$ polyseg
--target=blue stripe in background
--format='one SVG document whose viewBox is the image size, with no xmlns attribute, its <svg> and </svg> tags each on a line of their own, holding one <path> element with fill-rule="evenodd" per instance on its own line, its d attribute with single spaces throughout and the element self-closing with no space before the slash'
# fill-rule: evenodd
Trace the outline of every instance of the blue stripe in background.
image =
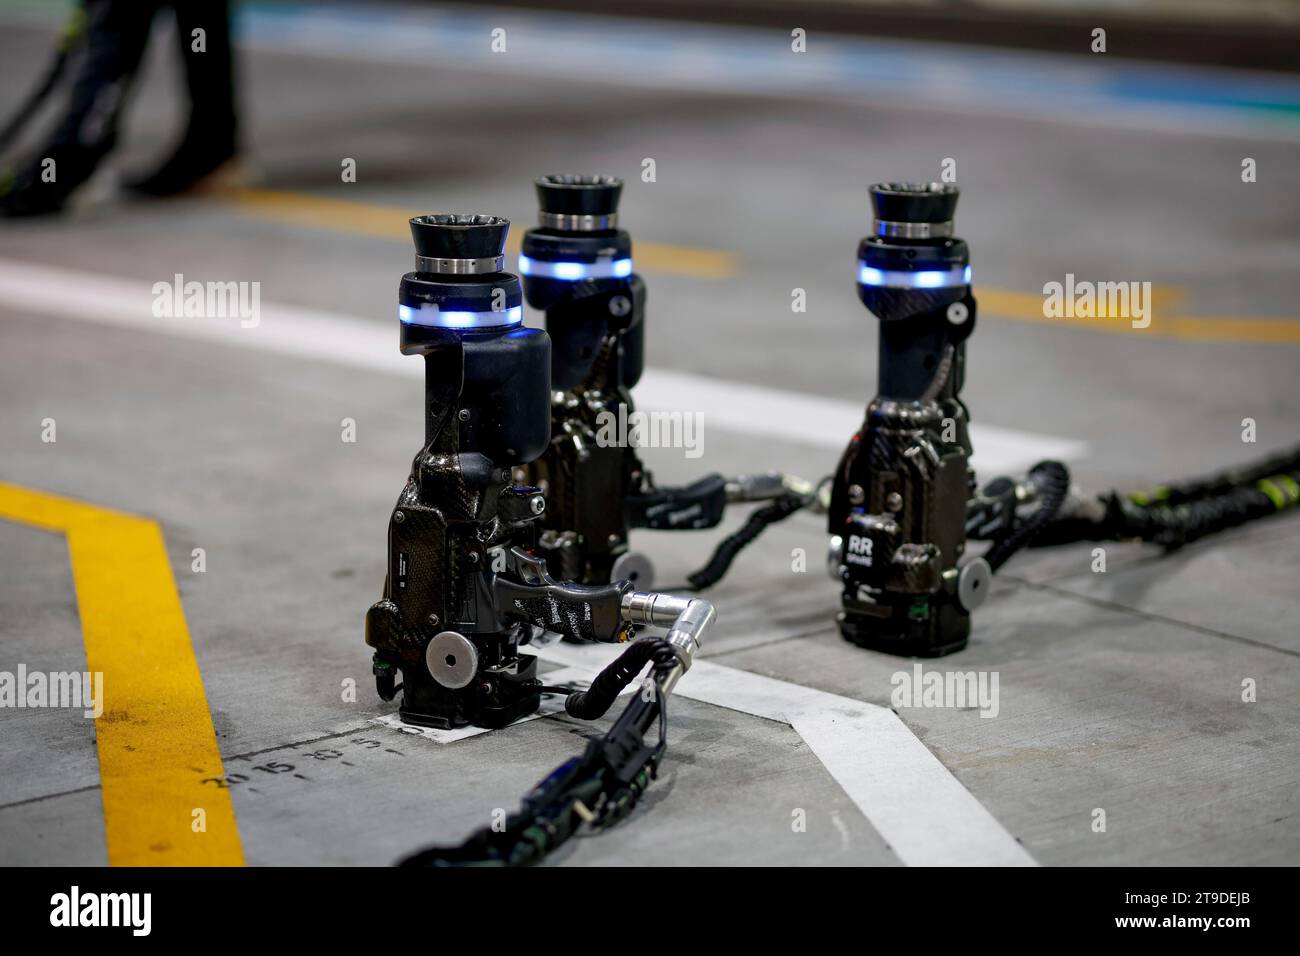
<svg viewBox="0 0 1300 956">
<path fill-rule="evenodd" d="M 290 5 L 251 1 L 238 7 L 236 29 L 241 42 L 254 48 L 284 49 L 524 73 L 730 93 L 796 93 L 868 98 L 886 92 L 959 108 L 966 105 L 1037 110 L 1049 115 L 1065 109 L 1101 114 L 1118 109 L 1145 109 L 1195 125 L 1213 126 L 1222 120 L 1262 122 L 1288 134 L 1300 134 L 1300 77 L 1207 67 L 1150 64 L 1105 54 L 1074 56 L 810 33 L 807 54 L 792 54 L 789 35 L 783 31 L 478 7 L 399 7 L 381 3 Z M 505 27 L 508 53 L 490 52 L 491 31 Z"/>
</svg>

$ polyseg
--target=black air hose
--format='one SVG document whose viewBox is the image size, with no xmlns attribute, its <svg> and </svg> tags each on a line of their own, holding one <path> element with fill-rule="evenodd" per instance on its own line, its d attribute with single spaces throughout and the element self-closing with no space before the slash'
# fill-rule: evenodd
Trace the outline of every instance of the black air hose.
<svg viewBox="0 0 1300 956">
<path fill-rule="evenodd" d="M 621 692 L 649 661 L 654 660 L 658 665 L 669 664 L 676 660 L 676 655 L 667 641 L 660 638 L 644 638 L 631 643 L 622 655 L 600 672 L 586 691 L 572 693 L 566 698 L 565 709 L 570 716 L 586 720 L 598 719 L 605 714 L 617 699 Z"/>
<path fill-rule="evenodd" d="M 1038 489 L 1039 505 L 1028 520 L 993 543 L 983 556 L 992 571 L 996 572 L 1009 558 L 1032 541 L 1057 515 L 1066 499 L 1070 485 L 1070 474 L 1065 465 L 1056 461 L 1043 461 L 1034 466 L 1028 475 Z"/>
</svg>

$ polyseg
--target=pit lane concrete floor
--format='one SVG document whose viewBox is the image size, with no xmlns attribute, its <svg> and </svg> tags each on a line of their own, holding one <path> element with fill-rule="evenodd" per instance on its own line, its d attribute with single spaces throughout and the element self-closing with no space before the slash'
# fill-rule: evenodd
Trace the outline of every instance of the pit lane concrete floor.
<svg viewBox="0 0 1300 956">
<path fill-rule="evenodd" d="M 173 277 L 260 282 L 263 301 L 360 317 L 392 331 L 396 282 L 411 260 L 402 217 L 426 210 L 481 210 L 532 223 L 531 177 L 546 171 L 597 171 L 624 176 L 623 224 L 649 249 L 651 367 L 849 402 L 866 402 L 874 385 L 875 327 L 853 296 L 853 248 L 870 223 L 864 186 L 879 179 L 935 178 L 945 157 L 958 160 L 958 232 L 971 243 L 983 309 L 970 349 L 966 399 L 978 423 L 1081 442 L 1073 471 L 1087 487 L 1140 486 L 1249 459 L 1300 437 L 1297 196 L 1295 128 L 1282 120 L 1151 110 L 1152 123 L 1013 108 L 966 87 L 956 109 L 940 83 L 879 100 L 736 92 L 636 73 L 607 86 L 515 69 L 385 60 L 248 33 L 243 51 L 245 118 L 258 192 L 141 204 L 100 196 L 60 221 L 3 224 L 0 245 L 5 276 L 36 265 L 150 285 Z M 443 745 L 372 723 L 394 709 L 372 696 L 361 618 L 382 587 L 386 521 L 421 435 L 419 380 L 335 362 L 86 321 L 59 310 L 0 301 L 0 480 L 156 519 L 163 531 L 223 761 L 245 861 L 252 864 L 388 864 L 422 843 L 451 841 L 482 825 L 581 745 L 591 727 L 556 716 Z M 1020 555 L 997 578 L 968 650 L 926 669 L 997 672 L 1002 699 L 994 720 L 973 709 L 899 709 L 906 726 L 1040 864 L 1288 864 L 1300 859 L 1298 519 L 1292 514 L 1226 533 L 1166 557 L 1140 545 L 1108 545 L 1106 573 L 1094 573 L 1091 545 Z M 674 700 L 665 773 L 632 821 L 567 848 L 553 862 L 572 864 L 894 864 L 904 862 L 790 725 L 683 697 Z M 887 708 L 892 676 L 912 663 L 848 647 L 833 630 L 836 589 L 819 571 L 825 536 L 819 519 L 801 514 L 763 536 L 712 594 L 720 620 L 702 659 Z M 108 861 L 95 723 L 68 709 L 0 709 L 0 863 L 102 864 Z M 82 670 L 87 664 L 64 537 L 11 520 L 0 524 L 0 670 Z M 708 428 L 698 461 L 670 449 L 647 452 L 661 481 L 774 467 L 816 477 L 833 467 L 835 449 L 756 430 Z M 1044 281 L 1152 280 L 1168 304 L 1145 331 L 1109 319 L 1070 324 L 1032 318 Z M 138 168 L 165 149 L 176 117 L 170 49 L 157 42 L 132 110 L 120 167 Z M 45 56 L 51 25 L 21 16 L 0 32 L 0 108 L 10 110 Z M 683 579 L 741 514 L 714 533 L 636 536 L 666 584 Z M 902 46 L 900 55 L 927 76 L 946 51 Z M 342 157 L 357 159 L 357 183 L 338 182 Z M 1259 182 L 1241 183 L 1242 157 L 1258 161 Z M 807 290 L 807 313 L 791 313 L 792 288 Z M 643 158 L 656 158 L 657 183 L 640 181 Z M 356 443 L 340 441 L 341 419 L 356 419 Z M 808 573 L 791 572 L 794 548 L 808 553 Z M 1242 443 L 1242 419 L 1255 419 L 1258 442 Z M 207 571 L 191 572 L 192 549 L 206 550 Z M 45 418 L 57 421 L 57 442 L 41 441 Z M 1257 682 L 1258 701 L 1242 702 L 1244 679 Z M 339 694 L 349 677 L 359 685 L 355 703 Z M 1289 97 L 1290 80 L 1264 78 Z"/>
</svg>

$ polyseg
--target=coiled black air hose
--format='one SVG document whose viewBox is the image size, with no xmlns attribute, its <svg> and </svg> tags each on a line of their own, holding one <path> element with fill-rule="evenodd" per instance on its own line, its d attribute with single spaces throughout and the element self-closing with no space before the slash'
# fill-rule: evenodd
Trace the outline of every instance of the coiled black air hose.
<svg viewBox="0 0 1300 956">
<path fill-rule="evenodd" d="M 1032 541 L 1037 535 L 1055 519 L 1067 497 L 1070 485 L 1069 470 L 1060 462 L 1048 460 L 1038 463 L 1028 473 L 1038 491 L 1039 505 L 1028 520 L 994 542 L 983 556 L 992 571 L 996 572 L 1009 558 Z"/>
<path fill-rule="evenodd" d="M 659 638 L 644 638 L 631 643 L 622 655 L 600 672 L 586 691 L 570 693 L 565 702 L 565 711 L 573 717 L 586 720 L 598 719 L 608 711 L 623 690 L 648 662 L 653 660 L 657 666 L 671 665 L 676 659 L 676 654 L 666 640 Z"/>
<path fill-rule="evenodd" d="M 1280 473 L 1224 492 L 1177 504 L 1139 504 L 1113 493 L 1107 499 L 1108 513 L 1113 514 L 1114 538 L 1138 538 L 1173 550 L 1207 535 L 1265 517 L 1300 503 L 1300 468 L 1288 473 Z"/>
<path fill-rule="evenodd" d="M 1300 446 L 1287 451 L 1211 475 L 1126 494 L 1114 491 L 1095 497 L 1089 506 L 1076 508 L 1048 526 L 1032 545 L 1037 547 L 1091 540 L 1143 540 L 1172 550 L 1208 535 L 1300 505 Z"/>
<path fill-rule="evenodd" d="M 720 542 L 705 566 L 689 575 L 686 579 L 695 590 L 703 590 L 716 584 L 726 573 L 740 551 L 749 545 L 770 525 L 783 520 L 809 504 L 808 497 L 788 492 L 768 504 L 753 511 L 740 529 Z"/>
</svg>

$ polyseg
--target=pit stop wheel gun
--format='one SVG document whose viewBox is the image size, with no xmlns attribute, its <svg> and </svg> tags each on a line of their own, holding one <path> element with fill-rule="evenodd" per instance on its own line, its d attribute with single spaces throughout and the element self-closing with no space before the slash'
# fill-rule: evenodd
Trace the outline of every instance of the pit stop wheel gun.
<svg viewBox="0 0 1300 956">
<path fill-rule="evenodd" d="M 551 440 L 542 456 L 520 472 L 520 478 L 543 489 L 549 503 L 538 545 L 561 577 L 594 584 L 627 578 L 640 587 L 652 587 L 654 568 L 645 555 L 629 550 L 629 529 L 688 530 L 716 527 L 729 503 L 767 501 L 773 503 L 741 545 L 716 553 L 709 566 L 690 578 L 696 588 L 708 586 L 722 576 L 734 555 L 765 526 L 812 502 L 812 485 L 792 476 L 767 474 L 729 478 L 711 473 L 683 487 L 658 487 L 639 458 L 633 438 L 636 418 L 631 392 L 644 371 L 646 284 L 633 270 L 631 237 L 618 226 L 617 208 L 623 185 L 616 177 L 551 174 L 535 181 L 540 207 L 540 225 L 524 234 L 519 267 L 528 304 L 544 311 L 552 344 Z"/>
<path fill-rule="evenodd" d="M 871 649 L 916 656 L 936 656 L 964 648 L 970 631 L 970 615 L 989 592 L 990 567 L 981 557 L 958 563 L 965 551 L 967 504 L 974 490 L 967 411 L 960 397 L 965 372 L 966 342 L 977 321 L 968 248 L 951 230 L 959 190 L 952 184 L 889 183 L 870 187 L 875 214 L 873 234 L 860 241 L 857 283 L 861 301 L 879 321 L 878 393 L 868 407 L 865 421 L 844 452 L 834 476 L 829 509 L 830 573 L 844 585 L 838 624 L 846 640 Z"/>
<path fill-rule="evenodd" d="M 387 574 L 383 596 L 366 615 L 366 642 L 374 649 L 373 666 L 379 696 L 389 701 L 402 692 L 401 717 L 407 722 L 445 728 L 470 724 L 498 728 L 537 710 L 543 693 L 556 693 L 537 678 L 537 659 L 519 650 L 546 631 L 581 641 L 628 641 L 639 625 L 670 628 L 665 640 L 633 642 L 611 676 L 602 675 L 589 691 L 567 695 L 566 709 L 574 716 L 590 720 L 603 714 L 632 676 L 653 659 L 663 695 L 686 668 L 714 613 L 709 603 L 638 591 L 627 579 L 592 586 L 555 580 L 537 549 L 537 524 L 546 511 L 546 499 L 537 487 L 512 483 L 512 467 L 536 458 L 549 440 L 550 344 L 546 332 L 522 327 L 522 295 L 517 277 L 502 271 L 507 220 L 488 216 L 433 215 L 410 221 L 417 252 L 416 270 L 403 276 L 399 296 L 402 352 L 425 357 L 425 440 L 390 518 Z"/>
</svg>

